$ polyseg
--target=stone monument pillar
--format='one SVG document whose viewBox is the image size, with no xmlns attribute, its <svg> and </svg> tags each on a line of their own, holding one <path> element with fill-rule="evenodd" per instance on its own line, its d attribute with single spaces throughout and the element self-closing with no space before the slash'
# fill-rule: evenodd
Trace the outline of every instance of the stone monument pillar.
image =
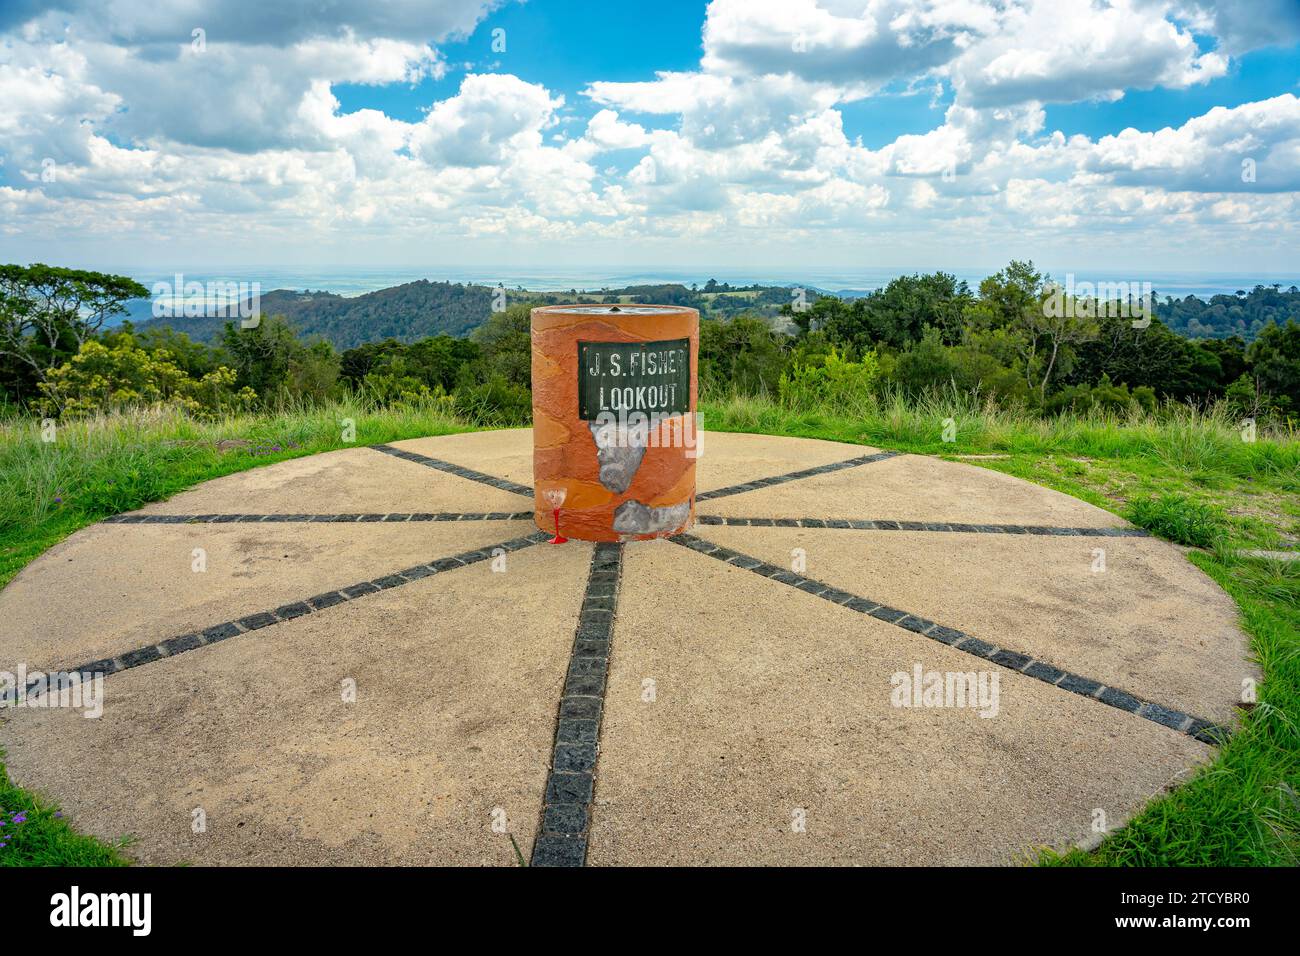
<svg viewBox="0 0 1300 956">
<path fill-rule="evenodd" d="M 546 306 L 531 310 L 535 515 L 539 529 L 555 532 L 555 508 L 559 507 L 559 532 L 566 537 L 595 541 L 619 541 L 665 536 L 687 529 L 694 519 L 695 461 L 700 448 L 696 421 L 699 312 L 690 308 L 628 304 L 615 306 Z"/>
</svg>

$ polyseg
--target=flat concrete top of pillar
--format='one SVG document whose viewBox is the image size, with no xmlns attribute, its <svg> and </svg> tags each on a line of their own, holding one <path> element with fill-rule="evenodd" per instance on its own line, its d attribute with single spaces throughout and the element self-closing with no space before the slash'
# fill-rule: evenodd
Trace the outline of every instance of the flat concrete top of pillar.
<svg viewBox="0 0 1300 956">
<path fill-rule="evenodd" d="M 538 307 L 538 310 L 550 313 L 569 314 L 611 314 L 644 315 L 678 313 L 691 310 L 685 307 L 650 305 L 559 305 Z"/>
</svg>

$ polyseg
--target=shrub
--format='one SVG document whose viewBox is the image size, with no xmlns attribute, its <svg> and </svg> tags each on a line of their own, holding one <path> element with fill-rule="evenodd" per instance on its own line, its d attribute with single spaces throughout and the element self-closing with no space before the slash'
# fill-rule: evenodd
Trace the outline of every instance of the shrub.
<svg viewBox="0 0 1300 956">
<path fill-rule="evenodd" d="M 859 362 L 846 361 L 833 347 L 823 356 L 805 363 L 796 363 L 779 378 L 779 394 L 782 402 L 789 408 L 808 409 L 824 406 L 837 407 L 852 407 L 870 399 L 878 372 L 875 353 L 867 352 Z"/>
<path fill-rule="evenodd" d="M 1283 327 L 1271 322 L 1262 329 L 1258 337 L 1249 347 L 1247 355 L 1261 391 L 1269 396 L 1273 406 L 1284 413 L 1293 413 L 1300 409 L 1300 323 L 1289 319 Z"/>
<path fill-rule="evenodd" d="M 435 398 L 435 393 L 425 383 L 410 375 L 403 375 L 391 368 L 380 371 L 372 371 L 363 378 L 364 389 L 382 406 L 402 404 L 406 405 L 427 402 Z M 438 393 L 443 394 L 441 388 Z"/>
<path fill-rule="evenodd" d="M 1238 414 L 1251 415 L 1255 414 L 1259 409 L 1261 402 L 1255 380 L 1247 373 L 1243 373 L 1240 377 L 1230 384 L 1225 391 L 1225 401 L 1232 410 Z"/>
<path fill-rule="evenodd" d="M 1156 410 L 1158 406 L 1157 397 L 1153 387 L 1148 386 L 1140 386 L 1133 389 L 1132 394 L 1133 399 L 1142 411 L 1147 414 L 1153 414 Z"/>
<path fill-rule="evenodd" d="M 1091 388 L 1086 385 L 1075 385 L 1064 388 L 1047 398 L 1043 406 L 1044 413 L 1050 416 L 1060 415 L 1066 413 L 1077 415 L 1085 415 L 1095 406 Z"/>
<path fill-rule="evenodd" d="M 1133 406 L 1133 400 L 1126 385 L 1113 385 L 1108 374 L 1103 374 L 1100 381 L 1092 388 L 1092 399 L 1095 406 L 1102 411 L 1118 415 L 1122 415 L 1128 412 Z"/>
<path fill-rule="evenodd" d="M 196 417 L 250 408 L 257 396 L 251 388 L 236 389 L 236 373 L 228 367 L 220 366 L 196 380 L 175 364 L 166 348 L 151 353 L 138 348 L 129 334 L 116 335 L 111 348 L 95 340 L 86 341 L 71 360 L 51 370 L 42 384 L 41 410 L 46 413 L 76 416 L 130 407 L 161 405 L 175 406 Z"/>
<path fill-rule="evenodd" d="M 530 391 L 506 380 L 504 376 L 495 375 L 481 384 L 464 386 L 457 389 L 454 398 L 455 412 L 473 423 L 484 426 L 515 426 L 528 424 L 531 420 L 532 400 Z"/>
<path fill-rule="evenodd" d="M 953 382 L 957 390 L 989 396 L 1008 405 L 1023 405 L 1036 396 L 1031 396 L 1027 381 L 1021 372 L 1003 364 L 998 357 L 975 346 L 964 346 L 951 347 L 948 352 L 952 365 Z"/>
<path fill-rule="evenodd" d="M 786 335 L 773 331 L 762 318 L 738 317 L 729 321 L 711 319 L 700 322 L 699 371 L 699 385 L 703 394 L 771 394 L 776 392 L 787 361 L 784 349 Z"/>
<path fill-rule="evenodd" d="M 949 349 L 943 345 L 938 329 L 928 328 L 922 337 L 896 356 L 889 369 L 890 380 L 901 388 L 905 394 L 913 396 L 951 386 L 956 370 Z"/>
</svg>

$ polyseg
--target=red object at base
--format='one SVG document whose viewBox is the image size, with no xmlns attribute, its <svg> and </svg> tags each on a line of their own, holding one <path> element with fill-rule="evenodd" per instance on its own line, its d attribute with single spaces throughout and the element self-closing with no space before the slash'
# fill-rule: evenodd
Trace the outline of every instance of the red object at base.
<svg viewBox="0 0 1300 956">
<path fill-rule="evenodd" d="M 547 543 L 554 544 L 568 543 L 568 539 L 562 536 L 559 529 L 559 514 L 560 508 L 554 509 L 555 529 L 555 536 Z"/>
</svg>

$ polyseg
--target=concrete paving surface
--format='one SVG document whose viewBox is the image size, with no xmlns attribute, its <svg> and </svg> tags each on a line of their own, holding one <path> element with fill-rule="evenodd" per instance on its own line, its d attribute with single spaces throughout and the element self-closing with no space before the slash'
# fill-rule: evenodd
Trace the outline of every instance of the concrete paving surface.
<svg viewBox="0 0 1300 956">
<path fill-rule="evenodd" d="M 531 430 L 517 429 L 426 438 L 312 456 L 222 478 L 79 532 L 32 563 L 0 593 L 0 669 L 33 682 L 21 704 L 0 709 L 0 736 L 12 780 L 59 803 L 75 828 L 110 841 L 130 835 L 129 855 L 145 864 L 768 865 L 1012 864 L 1095 837 L 1098 811 L 1111 829 L 1208 760 L 1234 723 L 1243 680 L 1257 677 L 1233 603 L 1180 552 L 1084 502 L 972 465 L 818 440 L 707 432 L 698 464 L 697 525 L 668 541 L 550 545 L 531 520 Z M 71 672 L 83 685 L 50 690 L 40 673 Z"/>
</svg>

